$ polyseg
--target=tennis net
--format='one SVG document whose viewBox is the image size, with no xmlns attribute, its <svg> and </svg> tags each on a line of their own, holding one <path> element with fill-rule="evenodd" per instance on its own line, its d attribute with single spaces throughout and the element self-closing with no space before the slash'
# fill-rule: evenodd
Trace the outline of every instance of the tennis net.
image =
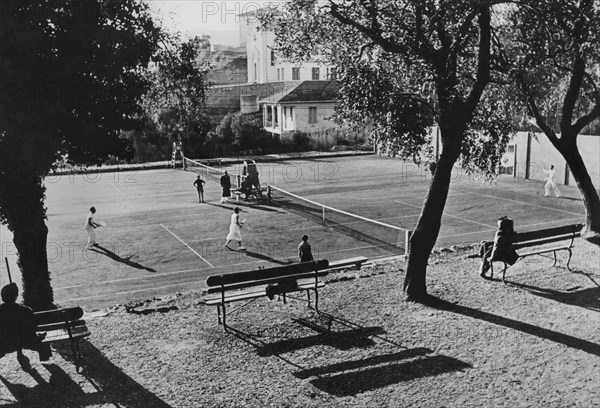
<svg viewBox="0 0 600 408">
<path fill-rule="evenodd" d="M 193 171 L 197 173 L 206 180 L 211 180 L 219 183 L 221 178 L 224 174 L 226 170 L 223 170 L 219 164 L 218 167 L 207 164 L 200 163 L 198 161 L 183 157 L 183 166 L 184 170 L 189 171 Z M 239 187 L 240 183 L 240 176 L 230 171 L 228 171 L 231 180 L 232 186 L 236 186 Z"/>
<path fill-rule="evenodd" d="M 318 223 L 337 230 L 354 238 L 385 250 L 393 254 L 407 256 L 409 246 L 410 230 L 341 210 L 307 199 L 274 186 L 268 185 L 268 196 L 271 203 L 279 206 Z"/>
</svg>

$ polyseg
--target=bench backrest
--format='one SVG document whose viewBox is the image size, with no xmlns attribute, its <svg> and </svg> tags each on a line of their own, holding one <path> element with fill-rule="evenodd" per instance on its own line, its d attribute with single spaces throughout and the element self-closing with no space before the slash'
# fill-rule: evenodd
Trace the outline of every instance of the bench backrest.
<svg viewBox="0 0 600 408">
<path fill-rule="evenodd" d="M 208 293 L 219 292 L 223 290 L 231 290 L 277 282 L 286 279 L 300 279 L 314 277 L 324 276 L 328 274 L 327 270 L 329 263 L 327 260 L 298 263 L 265 269 L 261 269 L 243 272 L 237 272 L 226 274 L 209 276 L 206 280 L 206 284 L 209 288 Z"/>
<path fill-rule="evenodd" d="M 72 327 L 86 323 L 80 320 L 83 315 L 83 310 L 79 307 L 72 307 L 74 308 L 69 308 L 35 312 L 33 315 L 34 322 L 36 323 L 38 330 L 52 330 L 63 327 L 68 321 Z"/>
<path fill-rule="evenodd" d="M 575 224 L 570 225 L 539 230 L 519 233 L 515 234 L 513 241 L 513 247 L 518 248 L 522 243 L 524 247 L 527 242 L 534 242 L 541 245 L 542 244 L 554 242 L 567 239 L 571 239 L 580 236 L 584 224 Z"/>
</svg>

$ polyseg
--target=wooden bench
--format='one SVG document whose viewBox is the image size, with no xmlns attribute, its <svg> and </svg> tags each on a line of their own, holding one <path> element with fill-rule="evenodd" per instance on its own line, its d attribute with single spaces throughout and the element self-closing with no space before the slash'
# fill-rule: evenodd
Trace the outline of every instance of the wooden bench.
<svg viewBox="0 0 600 408">
<path fill-rule="evenodd" d="M 330 262 L 329 265 L 328 270 L 332 270 L 339 269 L 345 267 L 354 265 L 356 268 L 360 269 L 362 264 L 368 261 L 368 258 L 362 256 L 353 257 L 337 261 Z"/>
<path fill-rule="evenodd" d="M 580 237 L 583 224 L 574 224 L 565 226 L 549 228 L 545 229 L 519 233 L 516 233 L 513 239 L 512 248 L 516 250 L 518 255 L 518 260 L 533 255 L 539 255 L 552 252 L 554 257 L 553 267 L 557 261 L 556 254 L 557 251 L 564 250 L 568 252 L 568 258 L 566 264 L 568 270 L 571 270 L 569 265 L 572 255 L 571 248 L 573 247 L 575 238 Z M 502 273 L 502 279 L 505 283 L 505 274 L 508 267 L 506 261 L 494 261 L 490 260 L 490 265 L 491 277 L 493 277 L 493 262 L 503 262 L 504 266 Z"/>
<path fill-rule="evenodd" d="M 87 337 L 91 334 L 86 325 L 84 320 L 80 319 L 83 315 L 83 310 L 79 307 L 34 312 L 33 316 L 37 327 L 36 330 L 37 334 L 43 333 L 47 334 L 42 343 L 53 343 L 63 341 L 69 341 L 77 371 L 79 371 L 82 361 L 79 344 L 80 339 Z"/>
<path fill-rule="evenodd" d="M 301 291 L 306 291 L 309 308 L 311 303 L 310 290 L 315 293 L 314 309 L 318 312 L 318 289 L 325 285 L 320 279 L 328 274 L 327 269 L 329 265 L 328 260 L 292 264 L 278 267 L 226 274 L 209 276 L 205 281 L 208 288 L 205 299 L 206 305 L 216 305 L 217 309 L 218 321 L 227 331 L 227 315 L 226 304 L 239 301 L 248 301 L 243 305 L 230 311 L 230 315 L 258 298 L 267 297 L 267 287 L 272 288 L 283 298 L 284 304 L 287 300 L 286 293 Z"/>
</svg>

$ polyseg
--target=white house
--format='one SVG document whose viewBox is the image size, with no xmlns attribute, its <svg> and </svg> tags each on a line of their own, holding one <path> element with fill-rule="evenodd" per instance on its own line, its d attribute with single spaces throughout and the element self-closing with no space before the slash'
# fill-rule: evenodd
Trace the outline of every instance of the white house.
<svg viewBox="0 0 600 408">
<path fill-rule="evenodd" d="M 275 34 L 273 29 L 265 29 L 261 27 L 257 17 L 263 9 L 259 9 L 240 14 L 240 32 L 246 35 L 247 60 L 248 68 L 248 83 L 262 83 L 291 81 L 324 80 L 335 79 L 335 68 L 315 61 L 310 61 L 302 63 L 294 63 L 280 59 L 273 49 L 275 42 Z"/>
<path fill-rule="evenodd" d="M 331 119 L 334 112 L 338 87 L 337 81 L 331 80 L 329 81 L 302 81 L 293 87 L 260 100 L 259 103 L 262 107 L 264 129 L 283 138 L 290 135 L 296 131 L 307 133 L 317 133 L 338 127 Z"/>
</svg>

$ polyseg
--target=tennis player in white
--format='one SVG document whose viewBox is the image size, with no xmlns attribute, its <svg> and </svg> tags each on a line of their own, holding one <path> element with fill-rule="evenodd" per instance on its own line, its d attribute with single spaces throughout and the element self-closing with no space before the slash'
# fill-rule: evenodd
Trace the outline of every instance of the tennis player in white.
<svg viewBox="0 0 600 408">
<path fill-rule="evenodd" d="M 95 207 L 91 207 L 85 223 L 85 228 L 88 235 L 88 239 L 87 248 L 90 249 L 98 244 L 96 242 L 96 237 L 94 229 L 101 226 L 95 222 L 93 217 L 96 212 Z"/>
<path fill-rule="evenodd" d="M 560 191 L 556 185 L 554 180 L 555 176 L 555 170 L 554 165 L 550 165 L 549 171 L 548 169 L 547 171 L 545 167 L 542 168 L 543 172 L 547 175 L 545 187 L 545 196 L 550 196 L 550 190 L 552 190 L 557 198 L 561 196 L 561 192 Z"/>
</svg>

